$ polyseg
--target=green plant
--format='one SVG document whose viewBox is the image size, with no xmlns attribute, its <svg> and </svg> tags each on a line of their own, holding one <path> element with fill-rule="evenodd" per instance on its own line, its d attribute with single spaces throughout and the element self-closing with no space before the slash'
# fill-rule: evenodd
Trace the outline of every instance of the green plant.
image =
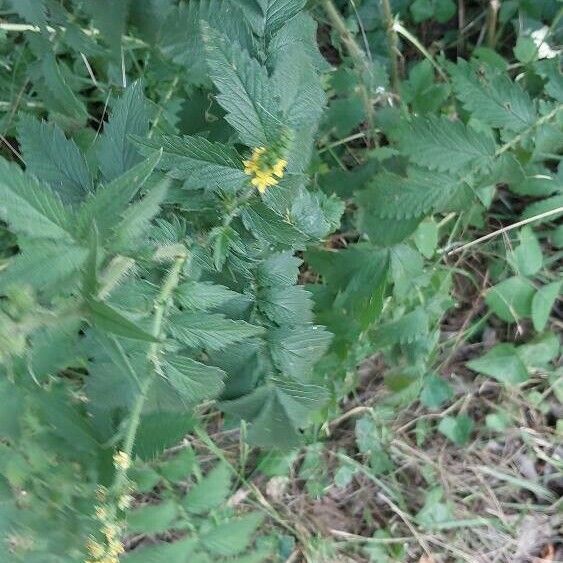
<svg viewBox="0 0 563 563">
<path fill-rule="evenodd" d="M 362 480 L 379 489 L 378 499 L 397 515 L 430 557 L 422 532 L 461 525 L 431 463 L 423 469 L 425 503 L 409 503 L 403 451 L 395 439 L 407 427 L 417 447 L 436 439 L 462 449 L 483 432 L 502 432 L 515 423 L 509 403 L 487 411 L 484 425 L 448 369 L 463 343 L 479 345 L 459 365 L 479 381 L 481 376 L 545 415 L 552 392 L 561 397 L 561 372 L 554 366 L 560 351 L 552 315 L 560 295 L 561 203 L 562 92 L 556 45 L 560 30 L 556 3 L 505 2 L 498 14 L 467 1 L 467 26 L 458 12 L 459 33 L 449 29 L 457 10 L 452 1 L 356 1 L 252 0 L 31 1 L 0 1 L 0 140 L 0 395 L 0 559 L 29 562 L 260 561 L 288 559 L 300 550 L 312 562 L 334 559 L 340 549 L 378 561 L 406 559 L 405 543 L 395 543 L 393 526 L 365 518 L 374 535 L 361 550 L 307 533 L 281 509 L 270 505 L 253 480 L 256 475 L 301 481 L 306 495 L 318 501 L 334 486 L 343 490 Z M 365 384 L 365 367 L 376 356 L 384 390 L 348 406 Z M 475 304 L 456 331 L 446 330 L 466 287 Z M 216 429 L 241 430 L 236 452 L 215 445 L 209 434 Z M 332 433 L 357 415 L 352 443 L 332 448 Z M 534 482 L 526 488 L 542 499 L 551 497 L 547 488 Z M 398 419 L 414 407 L 425 413 L 397 427 Z M 495 345 L 480 348 L 492 329 Z M 487 21 L 482 35 L 474 36 L 478 22 Z M 252 446 L 265 450 L 256 461 Z"/>
</svg>

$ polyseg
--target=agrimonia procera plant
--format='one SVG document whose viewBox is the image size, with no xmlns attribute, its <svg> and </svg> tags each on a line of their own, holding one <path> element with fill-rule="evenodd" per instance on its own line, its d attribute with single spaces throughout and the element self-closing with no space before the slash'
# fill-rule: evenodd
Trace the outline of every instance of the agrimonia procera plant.
<svg viewBox="0 0 563 563">
<path fill-rule="evenodd" d="M 301 443 L 301 430 L 325 399 L 324 389 L 311 383 L 311 371 L 329 343 L 330 333 L 314 324 L 310 294 L 297 283 L 301 261 L 295 253 L 320 241 L 336 228 L 343 208 L 339 200 L 308 188 L 307 169 L 324 100 L 312 19 L 301 12 L 302 2 L 265 2 L 260 13 L 238 9 L 235 3 L 209 1 L 173 9 L 172 17 L 186 22 L 195 36 L 190 62 L 185 62 L 186 84 L 212 87 L 226 134 L 221 141 L 207 135 L 172 135 L 159 112 L 152 112 L 139 81 L 128 86 L 112 108 L 107 122 L 85 151 L 54 122 L 24 115 L 19 118 L 17 135 L 25 172 L 18 163 L 0 161 L 0 215 L 10 235 L 1 274 L 0 380 L 5 405 L 2 415 L 2 558 L 30 561 L 116 561 L 123 552 L 124 517 L 137 487 L 131 476 L 137 462 L 153 460 L 194 427 L 193 408 L 215 398 L 228 418 L 247 421 L 247 440 L 260 446 L 292 447 Z M 237 540 L 231 545 L 220 542 L 227 530 L 197 529 L 197 517 L 224 501 L 230 481 L 221 468 L 218 501 L 202 498 L 202 492 L 188 492 L 184 508 L 163 524 L 188 534 L 195 551 L 210 551 L 216 559 L 244 551 L 258 522 L 254 515 L 232 523 Z M 74 95 L 53 56 L 45 88 L 64 85 L 67 96 Z M 173 59 L 181 55 L 165 43 L 161 51 Z M 50 33 L 40 20 L 38 42 Z M 74 125 L 82 119 L 75 106 Z"/>
</svg>

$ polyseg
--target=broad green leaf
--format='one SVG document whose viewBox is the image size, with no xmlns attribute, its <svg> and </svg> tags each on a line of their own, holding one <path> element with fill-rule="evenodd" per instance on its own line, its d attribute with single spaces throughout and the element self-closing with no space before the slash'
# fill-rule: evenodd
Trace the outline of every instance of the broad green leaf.
<svg viewBox="0 0 563 563">
<path fill-rule="evenodd" d="M 506 343 L 502 343 L 495 346 L 484 355 L 467 363 L 469 368 L 480 373 L 490 376 L 507 385 L 517 385 L 528 380 L 528 372 L 514 345 Z"/>
<path fill-rule="evenodd" d="M 159 47 L 163 51 L 164 55 L 183 67 L 187 83 L 195 85 L 208 85 L 210 81 L 206 60 L 206 56 L 200 22 L 204 21 L 226 37 L 230 43 L 237 43 L 244 49 L 251 53 L 255 50 L 254 45 L 255 41 L 247 21 L 234 0 L 199 0 L 176 7 L 171 10 L 164 23 L 162 36 Z"/>
<path fill-rule="evenodd" d="M 323 405 L 327 397 L 325 390 L 321 387 L 303 383 L 291 378 L 272 378 L 271 382 L 258 388 L 253 392 L 238 399 L 222 402 L 219 407 L 227 413 L 250 422 L 247 438 L 253 444 L 263 447 L 270 447 L 274 446 L 281 449 L 289 449 L 299 446 L 303 439 L 298 429 L 306 425 L 309 417 L 312 413 Z"/>
<path fill-rule="evenodd" d="M 186 181 L 186 187 L 190 189 L 204 188 L 209 189 L 235 190 L 241 188 L 249 178 L 243 171 L 242 159 L 233 147 L 219 143 L 210 142 L 203 137 L 191 136 L 174 136 L 168 135 L 158 138 L 147 139 L 136 137 L 135 140 L 142 153 L 146 154 L 156 149 L 162 149 L 163 157 L 160 163 L 160 168 L 166 170 L 174 177 Z"/>
<path fill-rule="evenodd" d="M 79 209 L 78 220 L 81 230 L 89 232 L 94 222 L 98 231 L 102 237 L 112 230 L 119 222 L 126 210 L 128 205 L 145 183 L 153 171 L 161 156 L 161 151 L 155 151 L 143 161 L 112 181 L 108 185 L 100 187 Z"/>
<path fill-rule="evenodd" d="M 169 355 L 163 360 L 162 365 L 163 375 L 165 380 L 179 395 L 182 401 L 189 405 L 194 405 L 202 401 L 211 399 L 217 397 L 220 393 L 223 387 L 223 379 L 227 376 L 221 369 L 203 364 L 185 356 L 179 355 Z"/>
<path fill-rule="evenodd" d="M 460 181 L 450 175 L 440 174 L 414 168 L 409 170 L 409 175 L 405 177 L 392 173 L 384 172 L 375 176 L 368 188 L 358 193 L 358 203 L 365 208 L 370 221 L 376 221 L 380 219 L 409 220 L 421 217 L 433 210 L 441 210 L 461 187 Z"/>
<path fill-rule="evenodd" d="M 94 25 L 101 33 L 105 41 L 109 46 L 114 57 L 118 58 L 120 54 L 120 49 L 122 37 L 124 33 L 127 19 L 129 2 L 126 0 L 87 0 L 83 3 L 85 8 L 92 18 Z"/>
<path fill-rule="evenodd" d="M 145 196 L 140 200 L 131 205 L 123 212 L 121 221 L 115 227 L 112 241 L 118 250 L 125 250 L 134 247 L 138 244 L 138 239 L 144 235 L 150 226 L 152 221 L 159 212 L 168 190 L 168 182 L 165 180 L 151 188 Z"/>
<path fill-rule="evenodd" d="M 88 255 L 88 248 L 68 243 L 61 245 L 54 241 L 46 240 L 19 240 L 20 253 L 10 260 L 7 267 L 0 275 L 0 286 L 4 289 L 12 285 L 28 285 L 41 292 L 51 292 L 55 290 L 59 293 L 65 292 L 66 284 L 74 278 L 74 282 L 78 283 L 80 270 Z"/>
<path fill-rule="evenodd" d="M 188 434 L 193 431 L 196 421 L 191 415 L 184 412 L 171 412 L 156 410 L 155 411 L 143 414 L 141 420 L 137 433 L 134 448 L 134 454 L 146 461 L 151 461 L 161 455 L 166 449 L 177 445 Z M 154 392 L 154 384 L 149 393 Z"/>
<path fill-rule="evenodd" d="M 461 446 L 465 445 L 469 440 L 474 427 L 474 423 L 472 419 L 466 415 L 460 415 L 456 416 L 445 416 L 440 422 L 437 429 L 456 445 Z"/>
<path fill-rule="evenodd" d="M 560 280 L 546 285 L 537 290 L 533 297 L 531 313 L 534 328 L 537 332 L 541 332 L 544 329 L 548 322 L 550 313 L 559 294 L 560 294 L 562 283 Z"/>
<path fill-rule="evenodd" d="M 75 202 L 82 200 L 87 193 L 92 190 L 92 178 L 85 158 L 74 141 L 66 138 L 62 130 L 55 124 L 45 122 L 24 114 L 20 119 L 18 127 L 19 140 L 26 165 L 26 170 L 32 173 L 39 179 L 49 184 L 61 197 L 64 201 Z"/>
<path fill-rule="evenodd" d="M 127 528 L 130 533 L 139 534 L 153 534 L 162 533 L 168 530 L 172 526 L 178 515 L 178 507 L 172 499 L 154 504 L 147 504 L 143 506 L 127 512 Z"/>
<path fill-rule="evenodd" d="M 242 143 L 250 147 L 267 146 L 278 138 L 283 122 L 278 115 L 278 104 L 274 98 L 273 91 L 266 68 L 262 66 L 235 42 L 230 41 L 224 36 L 207 26 L 203 31 L 208 66 L 210 75 L 219 92 L 217 100 L 227 113 L 225 119 L 235 128 Z"/>
<path fill-rule="evenodd" d="M 211 350 L 218 350 L 228 345 L 236 343 L 248 338 L 262 334 L 264 329 L 241 320 L 230 320 L 219 314 L 210 314 L 195 312 L 181 312 L 170 316 L 169 327 L 170 331 L 174 337 L 184 344 L 190 347 L 200 347 Z"/>
<path fill-rule="evenodd" d="M 244 225 L 255 237 L 267 243 L 293 247 L 300 249 L 304 248 L 306 240 L 309 238 L 295 226 L 273 211 L 260 202 L 257 202 L 244 208 L 241 215 Z"/>
<path fill-rule="evenodd" d="M 431 409 L 437 409 L 444 403 L 453 397 L 453 390 L 445 379 L 433 374 L 429 374 L 424 379 L 420 400 L 423 405 Z"/>
<path fill-rule="evenodd" d="M 177 288 L 175 294 L 177 300 L 184 309 L 188 309 L 194 311 L 202 311 L 215 308 L 232 299 L 241 295 L 224 286 L 207 282 L 197 282 L 192 280 L 181 283 Z"/>
<path fill-rule="evenodd" d="M 290 375 L 299 380 L 309 373 L 322 356 L 328 347 L 333 336 L 321 326 L 313 325 L 306 325 L 299 327 L 285 327 L 269 331 L 268 338 L 271 348 L 272 356 L 278 368 L 282 373 Z"/>
<path fill-rule="evenodd" d="M 42 75 L 47 91 L 49 97 L 47 101 L 52 105 L 57 112 L 69 117 L 75 122 L 82 124 L 87 120 L 88 114 L 86 109 L 82 100 L 77 97 L 65 80 L 62 73 L 58 62 L 52 52 L 46 52 L 41 62 Z"/>
<path fill-rule="evenodd" d="M 532 229 L 528 226 L 522 228 L 519 235 L 520 241 L 520 245 L 515 249 L 514 254 L 518 271 L 523 276 L 534 276 L 541 268 L 543 264 L 543 257 L 540 245 Z"/>
<path fill-rule="evenodd" d="M 389 322 L 380 326 L 374 330 L 373 339 L 379 347 L 383 347 L 398 344 L 404 344 L 411 343 L 426 336 L 429 330 L 429 322 L 427 312 L 420 307 L 398 319 L 399 320 Z"/>
<path fill-rule="evenodd" d="M 518 347 L 518 354 L 527 368 L 532 369 L 545 366 L 552 361 L 556 360 L 560 352 L 561 345 L 560 340 L 556 334 L 552 332 L 547 332 L 537 336 L 533 339 L 525 344 Z"/>
<path fill-rule="evenodd" d="M 0 218 L 9 224 L 14 233 L 26 235 L 33 238 L 64 240 L 68 242 L 72 241 L 73 235 L 73 225 L 70 212 L 66 209 L 57 195 L 45 185 L 41 184 L 30 175 L 24 173 L 16 164 L 0 159 Z"/>
<path fill-rule="evenodd" d="M 429 259 L 434 255 L 438 242 L 439 230 L 438 226 L 432 218 L 419 224 L 414 235 L 414 241 L 418 249 L 425 258 Z"/>
<path fill-rule="evenodd" d="M 494 127 L 505 128 L 518 133 L 532 126 L 537 118 L 537 113 L 534 105 L 529 95 L 518 83 L 513 81 L 504 73 L 486 67 L 478 74 L 471 68 L 470 64 L 462 60 L 458 60 L 457 64 L 450 64 L 449 68 L 457 97 L 463 102 L 465 108 L 474 114 L 476 119 Z"/>
<path fill-rule="evenodd" d="M 480 169 L 489 166 L 495 153 L 495 143 L 492 137 L 465 125 L 458 121 L 451 121 L 444 117 L 415 117 L 410 123 L 403 126 L 397 134 L 399 147 L 409 158 L 413 163 L 443 172 L 459 172 L 466 168 Z"/>
<path fill-rule="evenodd" d="M 138 81 L 128 87 L 114 106 L 97 144 L 97 152 L 100 166 L 104 179 L 108 182 L 122 175 L 141 160 L 134 145 L 129 138 L 130 135 L 136 135 L 143 138 L 148 132 L 149 116 L 146 99 L 144 98 L 142 82 Z"/>
<path fill-rule="evenodd" d="M 219 463 L 198 483 L 190 488 L 183 500 L 183 504 L 188 511 L 195 514 L 204 514 L 221 505 L 226 501 L 230 492 L 232 476 L 231 471 L 226 463 Z"/>
<path fill-rule="evenodd" d="M 510 323 L 517 322 L 520 318 L 529 316 L 531 312 L 532 301 L 535 291 L 533 284 L 525 278 L 515 276 L 497 284 L 488 291 L 485 300 L 490 309 L 499 317 L 503 320 Z"/>
<path fill-rule="evenodd" d="M 302 324 L 312 322 L 313 318 L 312 311 L 312 304 L 309 293 L 301 286 L 278 287 L 262 288 L 258 293 L 256 302 L 258 307 L 267 317 L 278 325 L 291 324 Z"/>
<path fill-rule="evenodd" d="M 254 534 L 262 522 L 264 518 L 262 514 L 258 512 L 254 512 L 238 518 L 222 523 L 205 533 L 201 538 L 201 542 L 211 553 L 221 556 L 233 556 L 238 554 L 245 550 L 249 545 Z"/>
<path fill-rule="evenodd" d="M 256 0 L 262 11 L 262 20 L 259 34 L 268 36 L 274 33 L 304 8 L 307 0 Z"/>
<path fill-rule="evenodd" d="M 199 540 L 194 537 L 188 537 L 186 538 L 172 542 L 163 542 L 143 547 L 139 547 L 120 558 L 127 563 L 193 563 L 193 557 L 199 544 Z"/>
<path fill-rule="evenodd" d="M 302 263 L 302 260 L 294 256 L 289 252 L 277 253 L 272 254 L 259 265 L 257 271 L 256 276 L 258 283 L 262 286 L 292 286 L 297 283 L 299 272 L 299 267 Z"/>
<path fill-rule="evenodd" d="M 158 342 L 159 338 L 145 331 L 119 311 L 113 307 L 101 301 L 97 301 L 93 299 L 88 299 L 87 304 L 87 309 L 90 319 L 94 325 L 105 331 L 124 337 L 136 340 L 151 342 Z"/>
</svg>

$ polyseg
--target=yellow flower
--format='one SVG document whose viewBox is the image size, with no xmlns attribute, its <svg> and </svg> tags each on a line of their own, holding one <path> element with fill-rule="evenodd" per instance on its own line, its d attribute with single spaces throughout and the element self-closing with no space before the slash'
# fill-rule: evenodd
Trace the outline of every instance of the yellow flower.
<svg viewBox="0 0 563 563">
<path fill-rule="evenodd" d="M 268 187 L 278 184 L 278 179 L 283 177 L 287 161 L 281 158 L 277 159 L 273 165 L 271 155 L 266 154 L 266 147 L 258 147 L 253 150 L 250 159 L 243 162 L 244 166 L 244 171 L 247 175 L 252 176 L 251 184 L 257 188 L 259 192 L 263 194 Z"/>
<path fill-rule="evenodd" d="M 112 542 L 116 539 L 120 532 L 120 528 L 117 525 L 113 524 L 108 524 L 102 528 L 102 532 L 106 538 L 108 544 Z"/>
<path fill-rule="evenodd" d="M 131 505 L 133 498 L 131 495 L 125 494 L 118 499 L 118 504 L 117 502 L 118 507 L 120 510 L 124 510 L 128 509 Z"/>
<path fill-rule="evenodd" d="M 122 451 L 117 451 L 113 456 L 113 461 L 116 468 L 124 470 L 128 470 L 131 464 L 131 459 L 127 453 Z"/>
<path fill-rule="evenodd" d="M 108 544 L 108 551 L 110 556 L 117 556 L 121 554 L 125 551 L 123 544 L 118 540 L 111 540 Z"/>
<path fill-rule="evenodd" d="M 279 178 L 282 178 L 284 174 L 285 167 L 287 166 L 287 161 L 283 159 L 278 159 L 278 160 L 275 164 L 272 169 L 273 170 L 273 174 Z"/>
<path fill-rule="evenodd" d="M 95 559 L 100 559 L 105 553 L 104 546 L 97 542 L 94 538 L 90 537 L 87 542 L 86 546 L 88 551 Z"/>
<path fill-rule="evenodd" d="M 105 521 L 108 517 L 108 513 L 106 508 L 102 506 L 96 506 L 95 509 L 96 518 L 101 521 Z"/>
</svg>

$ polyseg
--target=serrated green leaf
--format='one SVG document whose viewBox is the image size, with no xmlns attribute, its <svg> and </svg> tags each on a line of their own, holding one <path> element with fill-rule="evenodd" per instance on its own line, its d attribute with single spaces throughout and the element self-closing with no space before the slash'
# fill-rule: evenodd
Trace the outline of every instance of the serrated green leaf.
<svg viewBox="0 0 563 563">
<path fill-rule="evenodd" d="M 20 253 L 10 260 L 7 269 L 2 271 L 0 278 L 0 286 L 4 289 L 13 285 L 28 285 L 41 292 L 50 292 L 54 289 L 63 293 L 67 283 L 74 277 L 78 284 L 78 275 L 88 255 L 88 248 L 68 243 L 61 245 L 54 241 L 39 239 L 35 240 L 19 241 Z"/>
<path fill-rule="evenodd" d="M 376 329 L 373 334 L 373 340 L 381 347 L 397 344 L 404 344 L 411 343 L 427 335 L 429 330 L 428 316 L 425 310 L 420 307 L 405 315 L 399 319 L 382 325 Z"/>
<path fill-rule="evenodd" d="M 190 2 L 171 10 L 163 25 L 164 32 L 162 37 L 160 47 L 165 55 L 184 68 L 185 78 L 189 84 L 200 85 L 207 85 L 210 79 L 207 69 L 206 55 L 201 28 L 201 21 L 205 21 L 212 27 L 227 37 L 230 43 L 236 42 L 250 53 L 254 51 L 254 39 L 250 28 L 239 7 L 231 0 L 200 0 L 196 2 Z"/>
<path fill-rule="evenodd" d="M 183 504 L 188 511 L 194 514 L 204 514 L 224 503 L 230 493 L 232 476 L 230 469 L 226 463 L 219 463 L 198 483 L 191 488 L 184 498 Z"/>
<path fill-rule="evenodd" d="M 255 532 L 263 521 L 263 515 L 257 511 L 232 520 L 222 523 L 205 533 L 201 538 L 201 542 L 211 553 L 221 556 L 233 556 L 238 554 L 245 550 L 249 545 Z"/>
<path fill-rule="evenodd" d="M 208 26 L 204 26 L 203 35 L 206 48 L 206 55 L 210 76 L 220 93 L 216 99 L 227 113 L 225 118 L 236 130 L 242 143 L 250 147 L 268 146 L 271 142 L 276 140 L 283 124 L 278 115 L 278 104 L 273 97 L 273 91 L 266 68 L 262 66 L 235 42 L 229 42 L 227 38 Z"/>
<path fill-rule="evenodd" d="M 294 286 L 292 287 L 277 287 L 265 288 L 259 291 L 256 302 L 259 309 L 271 320 L 279 325 L 288 324 L 302 324 L 312 322 L 313 318 L 312 313 L 312 303 L 310 299 L 310 294 L 301 286 Z"/>
<path fill-rule="evenodd" d="M 149 342 L 159 342 L 159 338 L 145 331 L 119 311 L 113 307 L 103 302 L 92 299 L 88 299 L 87 304 L 87 309 L 89 317 L 94 325 L 105 331 L 127 338 Z"/>
<path fill-rule="evenodd" d="M 139 508 L 136 508 L 127 512 L 127 528 L 130 533 L 143 534 L 154 534 L 166 532 L 172 526 L 178 515 L 178 507 L 174 501 L 169 500 L 155 504 L 148 504 Z"/>
<path fill-rule="evenodd" d="M 18 126 L 19 141 L 21 145 L 27 171 L 32 173 L 39 179 L 49 184 L 61 197 L 64 201 L 73 202 L 80 201 L 92 188 L 92 178 L 85 158 L 74 141 L 66 138 L 63 132 L 57 125 L 38 120 L 28 115 L 23 115 L 20 119 Z"/>
<path fill-rule="evenodd" d="M 57 111 L 69 117 L 75 121 L 82 124 L 87 120 L 88 114 L 83 102 L 78 98 L 66 82 L 60 69 L 57 60 L 52 52 L 46 52 L 41 62 L 42 75 L 48 92 L 50 96 L 49 102 L 55 103 L 55 107 Z"/>
<path fill-rule="evenodd" d="M 212 399 L 218 396 L 223 388 L 223 379 L 227 376 L 221 369 L 203 364 L 185 356 L 179 355 L 170 355 L 162 361 L 163 376 L 165 380 L 178 394 L 182 401 L 187 405 L 194 405 L 202 401 Z"/>
<path fill-rule="evenodd" d="M 159 161 L 161 156 L 161 151 L 156 151 L 141 162 L 110 182 L 107 186 L 100 187 L 81 207 L 78 214 L 78 222 L 82 231 L 89 231 L 94 222 L 99 233 L 102 237 L 108 233 L 118 224 L 126 210 L 129 203 L 141 189 Z"/>
<path fill-rule="evenodd" d="M 188 434 L 192 431 L 197 421 L 191 415 L 184 412 L 171 412 L 156 410 L 153 412 L 146 413 L 142 415 L 134 446 L 134 454 L 146 461 L 150 461 L 156 458 L 168 448 L 176 445 Z M 150 391 L 154 391 L 154 386 Z"/>
<path fill-rule="evenodd" d="M 143 87 L 141 81 L 136 81 L 127 88 L 114 106 L 97 144 L 97 152 L 100 168 L 105 180 L 109 182 L 122 175 L 141 160 L 134 145 L 128 137 L 132 134 L 142 138 L 148 133 L 149 119 L 149 114 L 146 100 L 143 93 Z"/>
<path fill-rule="evenodd" d="M 465 125 L 459 121 L 455 122 L 443 117 L 415 117 L 412 122 L 399 130 L 398 137 L 398 143 L 401 150 L 416 164 L 443 172 L 458 172 L 469 167 L 474 168 L 484 168 L 490 165 L 495 152 L 495 143 L 492 137 Z"/>
<path fill-rule="evenodd" d="M 274 361 L 281 372 L 292 376 L 299 380 L 303 378 L 323 355 L 331 341 L 332 335 L 321 326 L 313 325 L 307 325 L 293 328 L 286 327 L 270 331 L 268 336 Z"/>
<path fill-rule="evenodd" d="M 16 164 L 0 159 L 0 218 L 7 222 L 16 234 L 23 234 L 33 238 L 54 239 L 72 241 L 73 235 L 73 228 L 71 214 L 64 206 L 56 194 L 46 186 L 41 184 L 31 176 L 24 173 Z"/>
<path fill-rule="evenodd" d="M 205 348 L 211 350 L 218 350 L 226 346 L 263 333 L 263 327 L 253 325 L 241 320 L 236 321 L 226 318 L 222 315 L 201 313 L 184 312 L 171 315 L 169 326 L 172 335 L 187 346 Z"/>
<path fill-rule="evenodd" d="M 176 298 L 183 308 L 195 311 L 203 311 L 217 307 L 229 300 L 241 295 L 224 286 L 211 283 L 212 282 L 204 282 L 186 281 L 179 285 L 175 293 Z"/>
<path fill-rule="evenodd" d="M 456 65 L 451 64 L 449 68 L 456 94 L 463 103 L 465 108 L 474 114 L 475 118 L 494 127 L 506 128 L 517 133 L 531 127 L 537 119 L 537 113 L 529 94 L 518 84 L 510 80 L 506 74 L 496 71 L 489 67 L 482 68 L 478 75 L 472 68 L 469 63 L 459 60 Z"/>
<path fill-rule="evenodd" d="M 405 177 L 396 174 L 385 172 L 378 174 L 372 181 L 368 188 L 358 194 L 358 204 L 366 208 L 366 213 L 373 222 L 379 219 L 412 220 L 423 216 L 434 210 L 439 210 L 458 192 L 461 187 L 460 181 L 450 175 L 426 171 L 418 168 L 409 169 L 409 175 Z"/>
<path fill-rule="evenodd" d="M 244 208 L 241 214 L 241 217 L 246 228 L 257 238 L 267 243 L 293 247 L 297 249 L 304 248 L 307 235 L 273 211 L 260 202 L 257 202 Z"/>
<path fill-rule="evenodd" d="M 146 154 L 155 149 L 163 149 L 163 157 L 159 167 L 169 172 L 174 177 L 186 181 L 186 187 L 190 189 L 209 189 L 236 190 L 244 185 L 249 178 L 243 171 L 242 159 L 233 147 L 219 143 L 213 143 L 202 137 L 190 136 L 177 137 L 168 135 L 159 138 L 145 139 L 136 136 L 135 140 L 142 153 Z"/>
</svg>

